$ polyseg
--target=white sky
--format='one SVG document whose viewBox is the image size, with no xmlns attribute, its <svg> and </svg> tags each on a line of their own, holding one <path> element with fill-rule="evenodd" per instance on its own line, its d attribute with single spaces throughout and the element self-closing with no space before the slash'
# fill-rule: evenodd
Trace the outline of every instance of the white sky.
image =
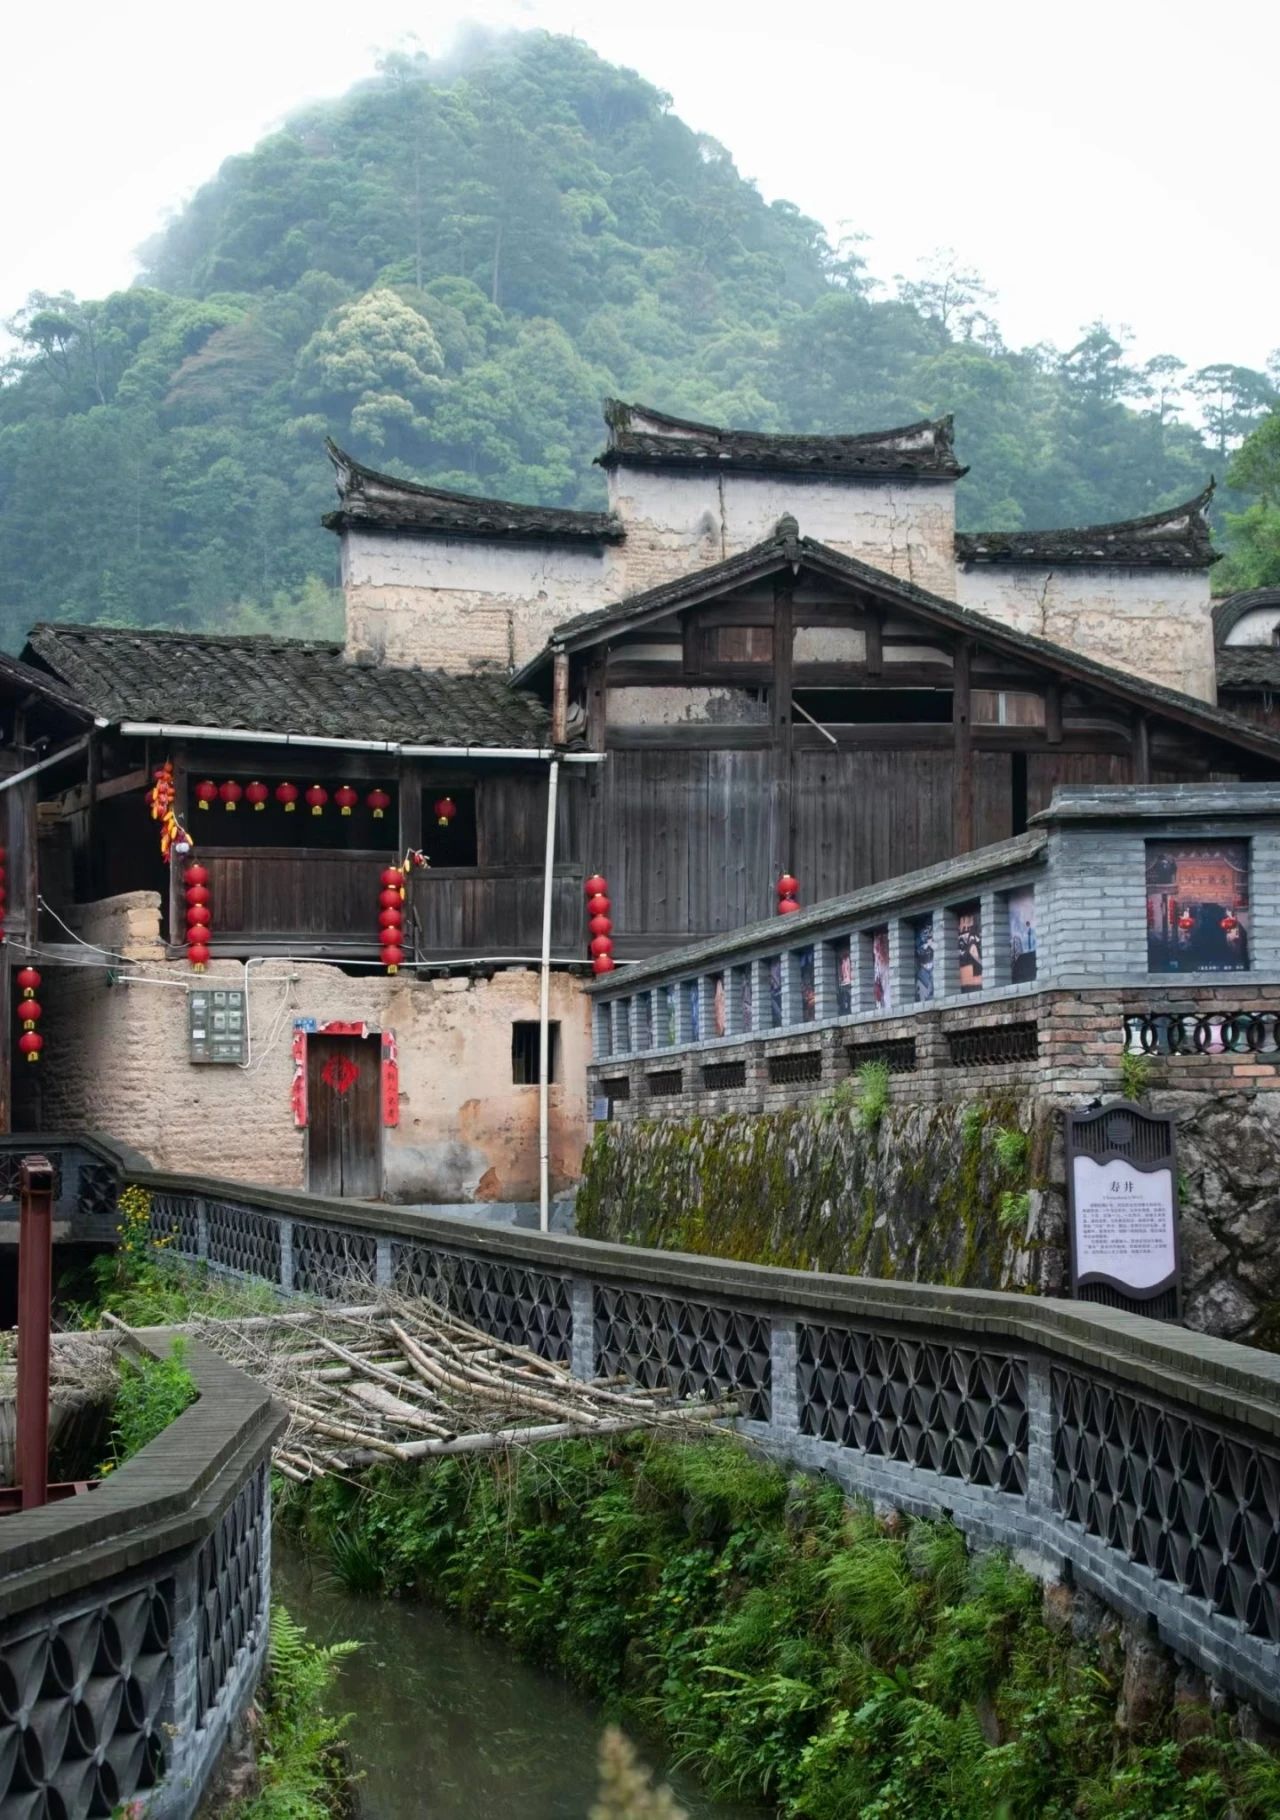
<svg viewBox="0 0 1280 1820">
<path fill-rule="evenodd" d="M 66 0 L 49 15 L 32 6 L 8 9 L 0 68 L 0 158 L 7 177 L 1 217 L 0 320 L 36 288 L 97 297 L 134 276 L 133 251 L 196 186 L 305 99 L 338 93 L 372 68 L 377 52 L 415 35 L 427 51 L 442 51 L 463 18 L 572 32 L 668 91 L 686 122 L 719 138 L 768 198 L 786 197 L 829 227 L 867 232 L 870 269 L 881 277 L 915 270 L 934 247 L 951 246 L 997 290 L 996 313 L 1010 343 L 1071 342 L 1093 316 L 1132 327 L 1139 356 L 1175 351 L 1194 367 L 1218 359 L 1259 367 L 1280 343 L 1274 224 L 1273 72 L 1280 43 L 1280 8 L 1247 0 L 1220 13 L 1180 0 L 1076 0 L 1069 5 L 950 0 L 641 0 L 446 0 L 433 6 L 394 0 L 218 0 L 201 7 L 148 0 Z"/>
</svg>

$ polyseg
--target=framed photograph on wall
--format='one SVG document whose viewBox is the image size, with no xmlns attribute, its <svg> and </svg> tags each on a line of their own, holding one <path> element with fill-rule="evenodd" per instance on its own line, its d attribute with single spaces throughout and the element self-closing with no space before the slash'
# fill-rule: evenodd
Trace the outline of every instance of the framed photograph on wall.
<svg viewBox="0 0 1280 1820">
<path fill-rule="evenodd" d="M 1249 842 L 1245 839 L 1213 841 L 1150 840 L 1145 844 L 1148 970 L 1154 973 L 1232 972 L 1249 970 L 1250 958 Z"/>
</svg>

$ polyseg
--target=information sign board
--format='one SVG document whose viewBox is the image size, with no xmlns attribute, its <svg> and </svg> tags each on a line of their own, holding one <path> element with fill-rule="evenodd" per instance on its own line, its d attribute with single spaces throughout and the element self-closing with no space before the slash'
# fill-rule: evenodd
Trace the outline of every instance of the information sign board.
<svg viewBox="0 0 1280 1820">
<path fill-rule="evenodd" d="M 1176 1312 L 1179 1284 L 1179 1248 L 1173 1120 L 1149 1113 L 1128 1102 L 1067 1115 L 1067 1161 L 1070 1243 L 1073 1293 L 1098 1300 L 1097 1288 L 1114 1292 L 1104 1299 L 1139 1306 L 1160 1298 Z"/>
</svg>

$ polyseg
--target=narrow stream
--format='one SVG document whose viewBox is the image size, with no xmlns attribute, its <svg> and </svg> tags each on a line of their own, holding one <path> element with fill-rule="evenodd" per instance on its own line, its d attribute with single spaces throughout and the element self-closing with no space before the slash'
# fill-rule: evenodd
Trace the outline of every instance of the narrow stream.
<svg viewBox="0 0 1280 1820">
<path fill-rule="evenodd" d="M 596 1758 L 604 1718 L 588 1697 L 519 1660 L 501 1640 L 477 1633 L 429 1606 L 350 1593 L 277 1538 L 273 1551 L 273 1593 L 317 1643 L 352 1638 L 362 1646 L 344 1665 L 337 1695 L 340 1710 L 352 1713 L 347 1733 L 358 1770 L 361 1820 L 586 1820 L 596 1793 Z M 767 1810 L 714 1801 L 686 1773 L 668 1770 L 652 1749 L 639 1742 L 645 1760 L 672 1788 L 691 1820 L 765 1820 Z"/>
</svg>

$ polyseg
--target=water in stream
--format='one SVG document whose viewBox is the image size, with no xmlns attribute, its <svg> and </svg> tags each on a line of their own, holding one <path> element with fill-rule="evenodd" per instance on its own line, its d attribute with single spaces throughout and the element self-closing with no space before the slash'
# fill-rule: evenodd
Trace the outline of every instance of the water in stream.
<svg viewBox="0 0 1280 1820">
<path fill-rule="evenodd" d="M 502 1641 L 473 1631 L 426 1605 L 351 1594 L 277 1540 L 273 1562 L 273 1593 L 316 1642 L 353 1638 L 362 1648 L 344 1664 L 337 1699 L 353 1715 L 347 1733 L 358 1772 L 362 1820 L 586 1820 L 596 1791 L 596 1757 L 604 1718 L 588 1698 L 517 1659 Z M 765 1810 L 713 1801 L 685 1773 L 669 1771 L 642 1742 L 641 1753 L 672 1787 L 691 1820 L 764 1820 Z"/>
</svg>

